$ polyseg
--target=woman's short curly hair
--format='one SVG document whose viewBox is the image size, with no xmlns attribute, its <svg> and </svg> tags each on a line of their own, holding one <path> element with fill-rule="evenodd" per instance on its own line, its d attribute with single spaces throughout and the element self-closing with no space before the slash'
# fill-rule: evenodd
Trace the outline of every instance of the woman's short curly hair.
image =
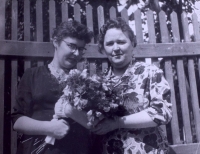
<svg viewBox="0 0 200 154">
<path fill-rule="evenodd" d="M 75 20 L 70 20 L 68 21 L 62 22 L 60 25 L 53 29 L 52 39 L 56 39 L 56 40 L 60 45 L 60 43 L 64 38 L 69 37 L 75 38 L 80 40 L 84 40 L 86 43 L 86 44 L 91 42 L 91 40 L 93 36 L 93 32 L 89 30 L 86 26 Z"/>
<path fill-rule="evenodd" d="M 98 48 L 100 53 L 102 53 L 102 51 L 104 48 L 104 41 L 105 35 L 107 31 L 108 30 L 114 28 L 121 29 L 123 33 L 124 32 L 127 32 L 129 38 L 132 43 L 133 43 L 134 47 L 136 46 L 136 39 L 134 35 L 134 33 L 127 23 L 120 17 L 119 17 L 115 19 L 111 19 L 106 22 L 100 29 L 100 33 L 98 39 Z"/>
</svg>

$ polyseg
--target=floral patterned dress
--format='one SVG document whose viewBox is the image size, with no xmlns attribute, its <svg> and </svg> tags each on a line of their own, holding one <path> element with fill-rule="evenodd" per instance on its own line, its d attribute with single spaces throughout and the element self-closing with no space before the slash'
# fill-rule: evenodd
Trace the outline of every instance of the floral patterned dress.
<svg viewBox="0 0 200 154">
<path fill-rule="evenodd" d="M 131 91 L 131 95 L 125 98 L 123 105 L 127 111 L 127 115 L 132 114 L 139 112 L 143 110 L 147 112 L 154 122 L 158 124 L 157 127 L 137 129 L 120 129 L 110 132 L 106 134 L 103 140 L 103 154 L 168 154 L 168 144 L 167 139 L 163 131 L 159 126 L 163 124 L 167 124 L 171 120 L 172 116 L 172 111 L 171 109 L 172 105 L 170 102 L 170 88 L 168 83 L 163 76 L 163 71 L 156 67 L 157 66 L 147 64 L 143 62 L 137 62 L 133 65 L 130 65 L 122 77 L 114 76 L 111 69 L 107 71 L 107 78 L 112 82 L 116 84 L 122 83 L 120 85 L 121 91 Z"/>
</svg>

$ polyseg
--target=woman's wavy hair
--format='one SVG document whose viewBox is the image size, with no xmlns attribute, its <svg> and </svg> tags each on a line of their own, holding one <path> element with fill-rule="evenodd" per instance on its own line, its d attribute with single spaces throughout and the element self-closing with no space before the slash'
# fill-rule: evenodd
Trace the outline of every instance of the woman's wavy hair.
<svg viewBox="0 0 200 154">
<path fill-rule="evenodd" d="M 107 21 L 106 22 L 100 29 L 100 33 L 98 37 L 98 48 L 100 53 L 102 53 L 102 51 L 104 48 L 104 41 L 105 35 L 107 31 L 108 30 L 114 28 L 121 29 L 123 33 L 124 32 L 127 32 L 128 36 L 134 47 L 136 46 L 136 39 L 134 35 L 134 33 L 127 23 L 120 17 L 119 17 L 115 19 L 111 19 Z"/>
<path fill-rule="evenodd" d="M 70 37 L 75 38 L 80 40 L 84 40 L 86 43 L 86 44 L 91 42 L 92 36 L 93 38 L 93 32 L 89 30 L 86 26 L 75 20 L 70 20 L 68 21 L 62 22 L 60 25 L 53 29 L 52 39 L 56 39 L 56 41 L 57 41 L 59 45 L 63 39 L 67 37 Z"/>
</svg>

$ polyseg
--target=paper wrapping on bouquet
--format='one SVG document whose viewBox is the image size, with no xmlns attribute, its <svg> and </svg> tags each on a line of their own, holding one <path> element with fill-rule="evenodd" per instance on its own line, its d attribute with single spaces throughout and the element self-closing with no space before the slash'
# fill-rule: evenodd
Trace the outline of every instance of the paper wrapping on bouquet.
<svg viewBox="0 0 200 154">
<path fill-rule="evenodd" d="M 46 136 L 45 141 L 48 145 L 49 144 L 54 145 L 55 141 L 55 138 L 50 136 Z M 58 120 L 55 118 L 53 119 L 51 120 L 53 121 Z"/>
</svg>

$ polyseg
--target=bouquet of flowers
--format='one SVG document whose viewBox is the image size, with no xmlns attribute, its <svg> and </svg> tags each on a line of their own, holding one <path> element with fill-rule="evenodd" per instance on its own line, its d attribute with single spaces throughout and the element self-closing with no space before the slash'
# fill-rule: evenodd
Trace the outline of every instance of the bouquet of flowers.
<svg viewBox="0 0 200 154">
<path fill-rule="evenodd" d="M 64 94 L 60 97 L 66 100 L 74 107 L 79 110 L 82 110 L 87 112 L 88 120 L 89 120 L 88 125 L 91 126 L 96 118 L 98 118 L 102 115 L 107 118 L 113 118 L 116 116 L 120 116 L 124 115 L 125 111 L 122 104 L 123 104 L 122 99 L 120 93 L 119 95 L 120 90 L 117 87 L 117 85 L 114 85 L 102 75 L 97 75 L 95 74 L 91 76 L 89 76 L 86 69 L 81 72 L 81 71 L 74 69 L 69 72 L 69 75 L 67 79 L 67 86 L 63 89 Z"/>
</svg>

